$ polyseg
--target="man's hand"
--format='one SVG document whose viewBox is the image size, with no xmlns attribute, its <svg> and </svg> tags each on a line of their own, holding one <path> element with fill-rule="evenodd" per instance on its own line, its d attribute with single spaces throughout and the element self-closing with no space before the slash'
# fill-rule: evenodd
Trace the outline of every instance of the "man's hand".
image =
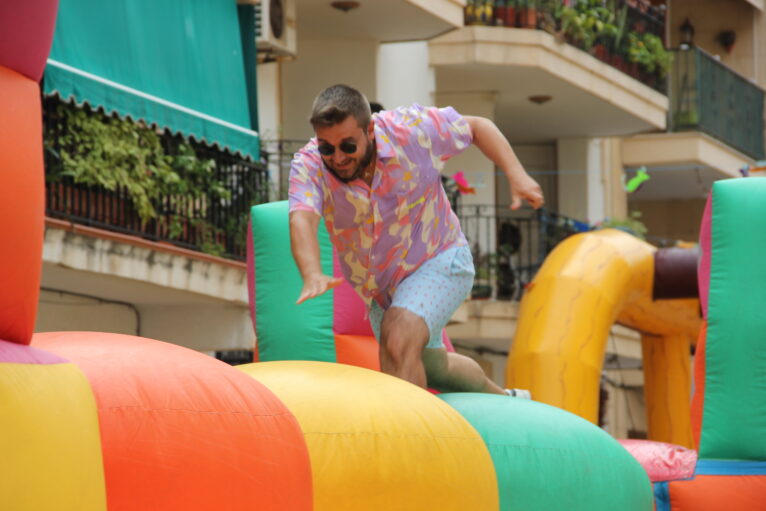
<svg viewBox="0 0 766 511">
<path fill-rule="evenodd" d="M 504 172 L 509 181 L 512 201 L 510 208 L 515 211 L 521 207 L 523 199 L 536 209 L 545 204 L 541 188 L 537 182 L 527 174 L 508 141 L 492 120 L 473 116 L 464 116 L 472 131 L 474 144 L 480 149 L 482 153 Z"/>
<path fill-rule="evenodd" d="M 324 293 L 328 290 L 339 286 L 343 281 L 343 279 L 338 277 L 332 277 L 322 274 L 316 274 L 305 277 L 303 288 L 296 304 L 300 304 L 307 300 L 318 296 Z"/>
<path fill-rule="evenodd" d="M 519 209 L 522 204 L 522 199 L 526 200 L 533 208 L 537 209 L 544 205 L 544 199 L 542 190 L 538 183 L 525 172 L 514 176 L 510 181 L 511 203 L 510 209 L 515 210 Z"/>
</svg>

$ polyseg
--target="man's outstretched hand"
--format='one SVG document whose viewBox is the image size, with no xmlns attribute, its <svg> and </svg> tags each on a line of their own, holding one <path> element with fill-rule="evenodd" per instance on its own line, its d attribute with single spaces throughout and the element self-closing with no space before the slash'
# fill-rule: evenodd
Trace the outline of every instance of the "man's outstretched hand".
<svg viewBox="0 0 766 511">
<path fill-rule="evenodd" d="M 542 190 L 539 184 L 527 174 L 523 174 L 512 180 L 510 184 L 511 188 L 511 197 L 512 199 L 510 209 L 515 210 L 520 208 L 522 204 L 522 199 L 527 201 L 533 208 L 537 209 L 544 205 L 544 199 Z"/>
<path fill-rule="evenodd" d="M 318 274 L 306 278 L 304 281 L 304 285 L 296 304 L 300 304 L 307 300 L 318 296 L 324 293 L 328 290 L 337 287 L 343 282 L 343 278 L 337 277 L 332 277 L 322 274 Z"/>
</svg>

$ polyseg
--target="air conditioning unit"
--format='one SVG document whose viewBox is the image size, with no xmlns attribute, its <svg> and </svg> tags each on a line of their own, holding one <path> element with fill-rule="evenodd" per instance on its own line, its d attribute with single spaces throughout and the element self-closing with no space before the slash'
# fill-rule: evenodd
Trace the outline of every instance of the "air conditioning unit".
<svg viewBox="0 0 766 511">
<path fill-rule="evenodd" d="M 296 21 L 296 9 L 295 0 L 261 0 L 254 6 L 256 29 L 256 43 L 259 56 L 259 60 L 274 59 L 295 57 L 297 52 Z"/>
</svg>

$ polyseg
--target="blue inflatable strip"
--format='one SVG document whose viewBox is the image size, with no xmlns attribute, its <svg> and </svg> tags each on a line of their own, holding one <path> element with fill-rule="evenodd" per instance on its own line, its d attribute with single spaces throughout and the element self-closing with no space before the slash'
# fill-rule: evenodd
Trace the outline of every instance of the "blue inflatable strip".
<svg viewBox="0 0 766 511">
<path fill-rule="evenodd" d="M 766 461 L 746 461 L 724 460 L 699 460 L 696 466 L 695 475 L 766 475 Z"/>
<path fill-rule="evenodd" d="M 668 486 L 668 482 L 658 482 L 654 484 L 654 492 L 656 511 L 671 511 L 670 498 Z"/>
</svg>

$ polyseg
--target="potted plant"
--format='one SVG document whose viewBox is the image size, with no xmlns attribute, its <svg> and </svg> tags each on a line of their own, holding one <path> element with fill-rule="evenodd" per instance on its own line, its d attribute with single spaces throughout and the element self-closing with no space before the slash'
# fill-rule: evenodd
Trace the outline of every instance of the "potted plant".
<svg viewBox="0 0 766 511">
<path fill-rule="evenodd" d="M 493 11 L 492 25 L 497 26 L 504 26 L 506 22 L 507 10 L 507 6 L 508 0 L 494 0 Z"/>
<path fill-rule="evenodd" d="M 538 15 L 537 6 L 538 0 L 520 0 L 519 23 L 519 28 L 531 28 L 536 29 L 538 22 Z"/>
<path fill-rule="evenodd" d="M 661 38 L 653 34 L 647 33 L 644 37 L 644 43 L 648 51 L 652 54 L 658 78 L 662 78 L 666 77 L 672 66 L 673 57 L 671 53 L 667 51 Z"/>
<path fill-rule="evenodd" d="M 627 218 L 606 219 L 598 224 L 597 223 L 596 229 L 598 230 L 610 228 L 621 230 L 637 237 L 641 239 L 645 239 L 648 230 L 644 223 L 641 220 L 642 212 L 635 210 L 630 212 Z"/>
<path fill-rule="evenodd" d="M 519 0 L 508 0 L 506 5 L 504 26 L 511 27 L 517 27 L 517 22 L 518 6 Z"/>
</svg>

